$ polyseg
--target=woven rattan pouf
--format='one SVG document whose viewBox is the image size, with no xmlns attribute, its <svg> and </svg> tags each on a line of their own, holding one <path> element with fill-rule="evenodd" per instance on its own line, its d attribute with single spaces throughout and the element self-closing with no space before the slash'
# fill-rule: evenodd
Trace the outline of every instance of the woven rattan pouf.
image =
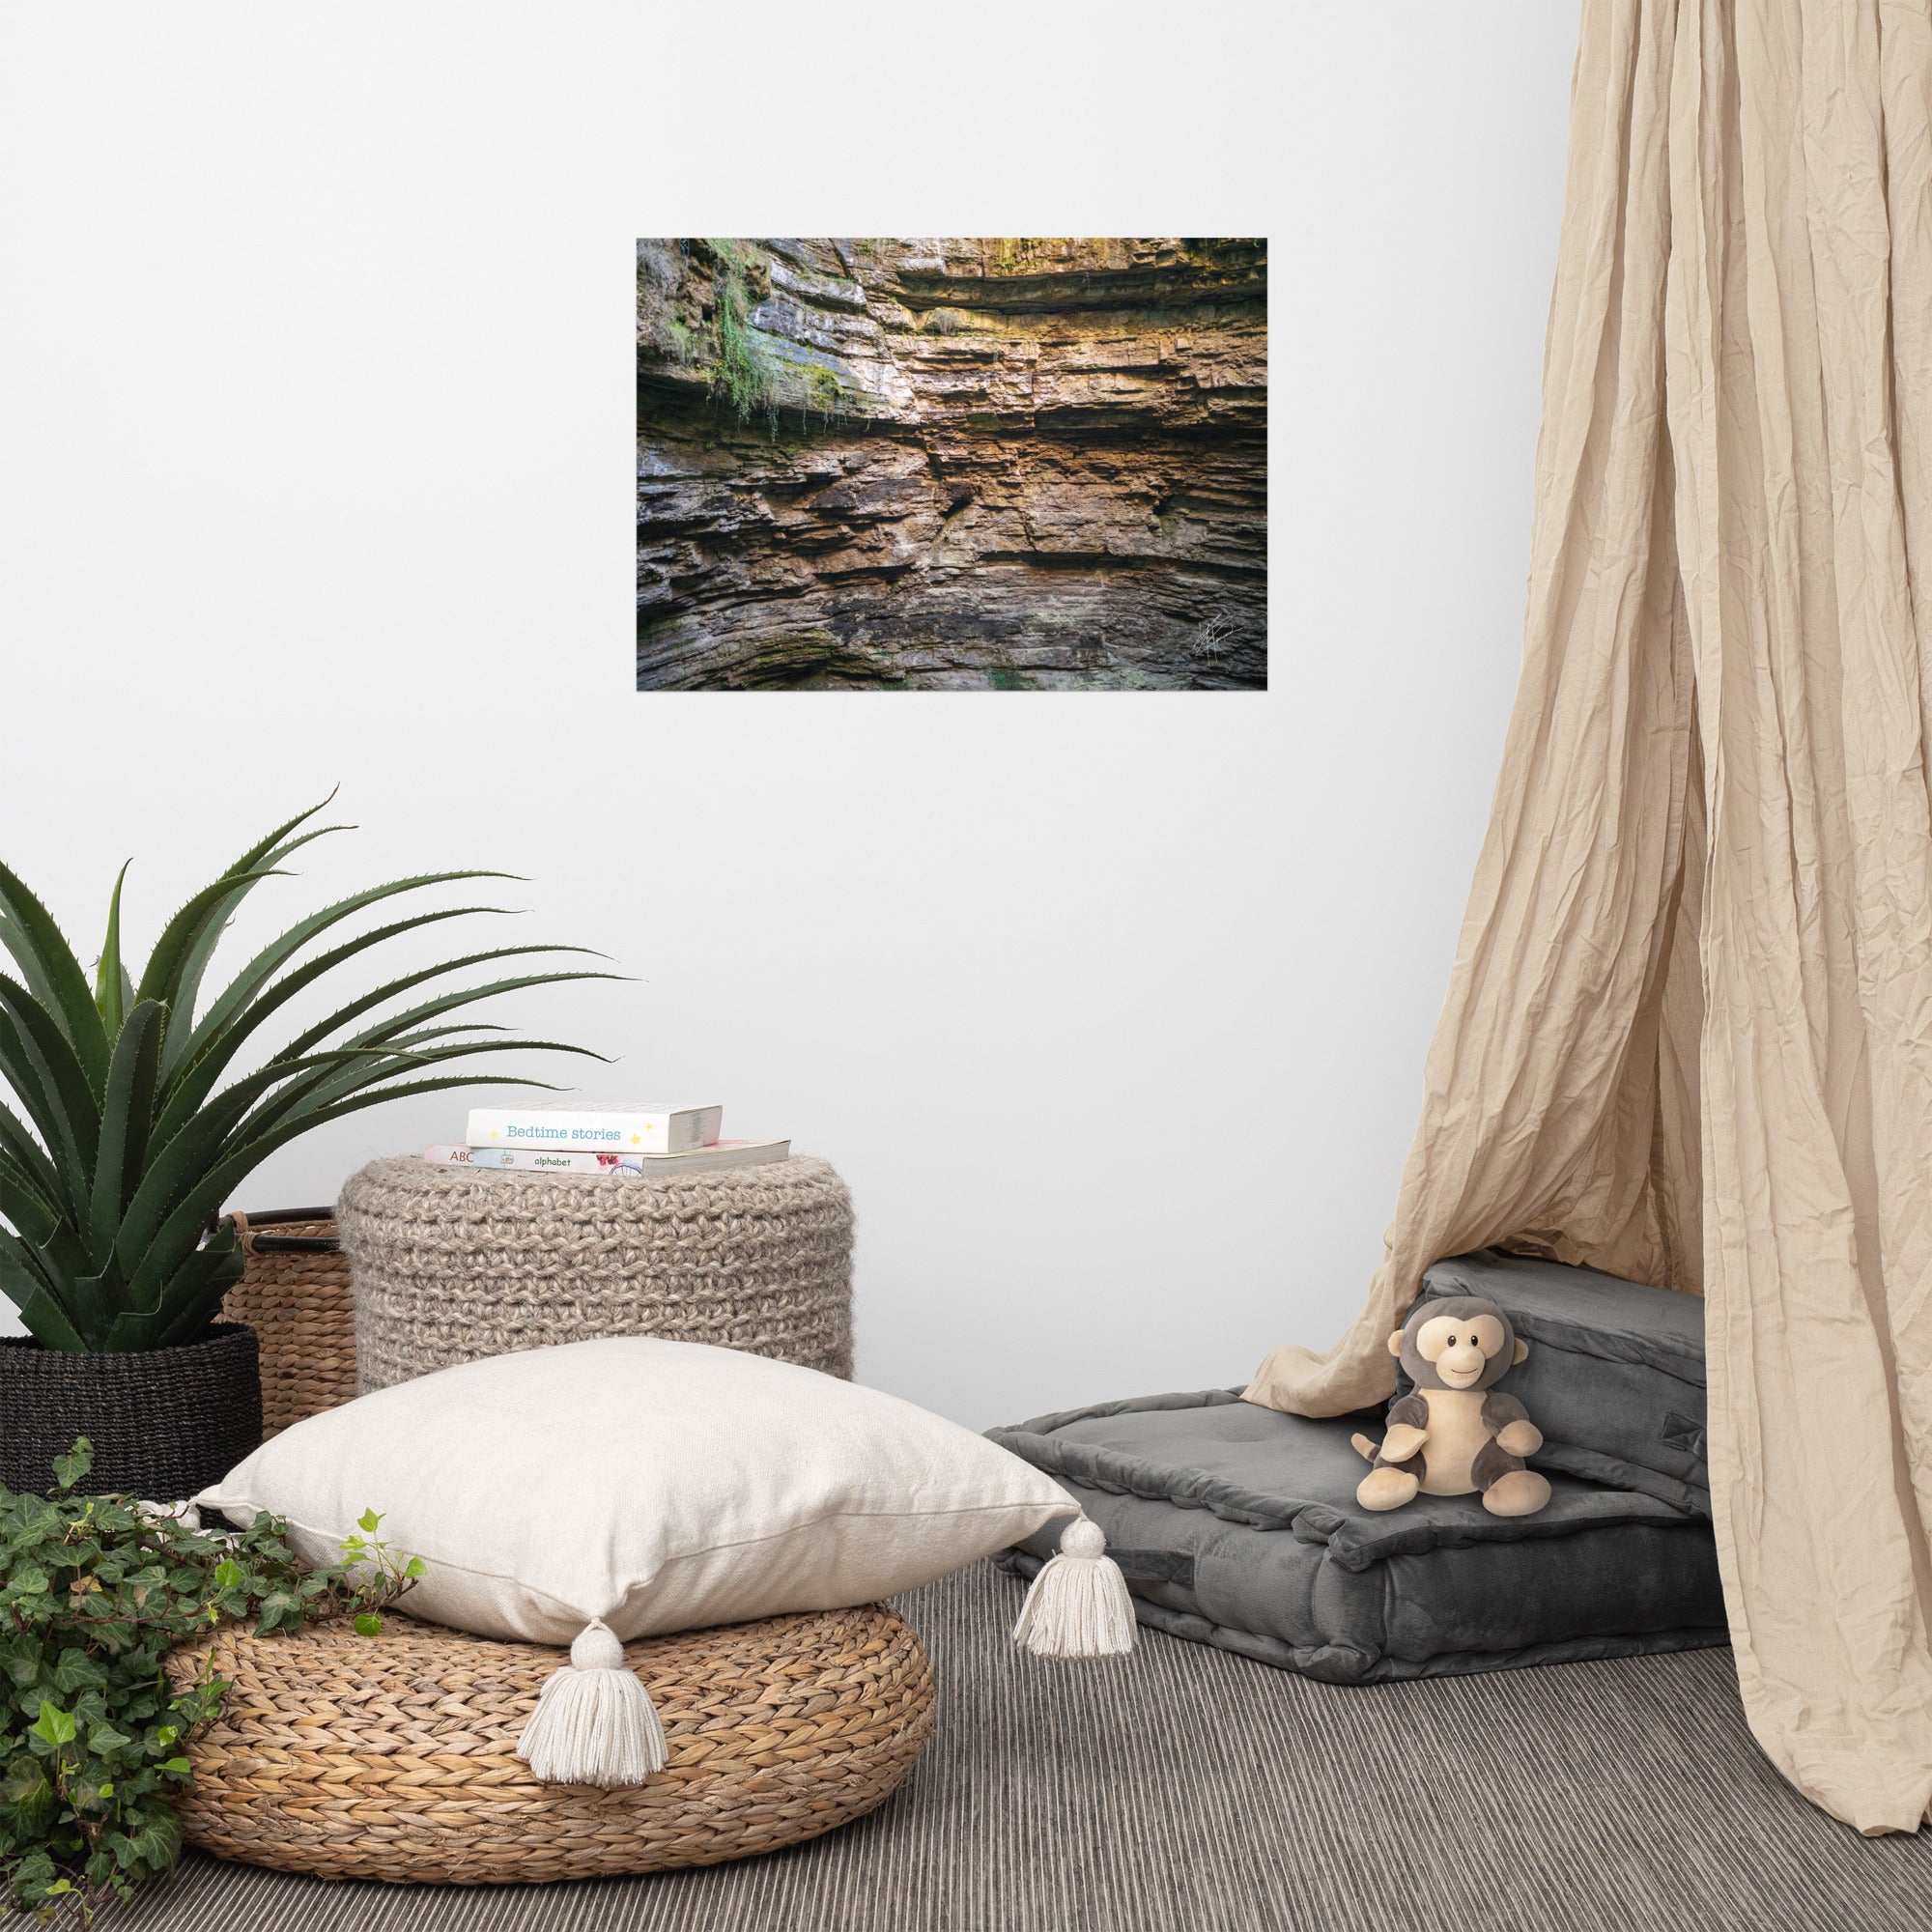
<svg viewBox="0 0 1932 1932">
<path fill-rule="evenodd" d="M 370 1163 L 347 1180 L 336 1214 L 355 1283 L 359 1384 L 364 1393 L 462 1362 L 526 1349 L 617 1335 L 645 1335 L 728 1347 L 848 1377 L 851 1371 L 851 1201 L 830 1163 L 805 1156 L 743 1168 L 663 1177 L 576 1176 L 443 1167 L 404 1156 Z"/>
<path fill-rule="evenodd" d="M 388 1614 L 380 1636 L 360 1638 L 343 1623 L 261 1639 L 237 1630 L 173 1653 L 170 1674 L 187 1682 L 208 1659 L 231 1684 L 218 1718 L 189 1747 L 195 1777 L 179 1809 L 188 1842 L 223 1858 L 332 1878 L 479 1884 L 561 1880 L 712 1863 L 780 1849 L 830 1831 L 878 1806 L 909 1773 L 933 1725 L 933 1686 L 928 1662 L 912 1630 L 881 1605 L 868 1605 L 652 1638 L 626 1647 L 626 1662 L 646 1683 L 667 1733 L 668 1764 L 643 1785 L 611 1790 L 540 1784 L 514 1752 L 519 1732 L 563 1653 L 539 1646 L 486 1642 Z"/>
</svg>

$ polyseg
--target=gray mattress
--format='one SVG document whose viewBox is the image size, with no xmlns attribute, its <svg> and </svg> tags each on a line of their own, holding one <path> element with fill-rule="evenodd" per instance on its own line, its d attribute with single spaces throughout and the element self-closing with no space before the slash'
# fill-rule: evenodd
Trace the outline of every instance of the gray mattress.
<svg viewBox="0 0 1932 1932">
<path fill-rule="evenodd" d="M 1531 1352 L 1504 1378 L 1503 1389 L 1522 1402 L 1546 1441 L 1531 1463 L 1548 1476 L 1560 1472 L 1648 1494 L 1707 1519 L 1711 1509 L 1705 1443 L 1706 1403 L 1703 1301 L 1696 1296 L 1656 1289 L 1590 1269 L 1484 1250 L 1438 1263 L 1426 1273 L 1423 1296 L 1480 1294 L 1499 1304 Z"/>
<path fill-rule="evenodd" d="M 1357 1684 L 1701 1647 L 1728 1641 L 1710 1525 L 1651 1494 L 1607 1489 L 1551 1472 L 1552 1501 L 1535 1517 L 1491 1517 L 1476 1497 L 1422 1496 L 1396 1512 L 1371 1513 L 1353 1501 L 1367 1465 L 1349 1441 L 1357 1428 L 1380 1436 L 1382 1412 L 1313 1421 L 1247 1404 L 1230 1389 L 1105 1404 L 990 1432 L 992 1438 L 1062 1481 L 1106 1534 L 1146 1625 L 1334 1683 Z M 1053 1549 L 1062 1524 L 1056 1522 L 1002 1558 L 1008 1567 L 1032 1576 Z"/>
</svg>

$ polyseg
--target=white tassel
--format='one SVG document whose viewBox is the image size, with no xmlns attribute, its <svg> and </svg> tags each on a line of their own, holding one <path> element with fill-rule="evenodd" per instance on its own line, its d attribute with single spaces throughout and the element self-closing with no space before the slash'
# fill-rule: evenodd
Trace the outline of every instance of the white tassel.
<svg viewBox="0 0 1932 1932">
<path fill-rule="evenodd" d="M 549 1783 L 589 1785 L 607 1788 L 640 1784 L 667 1764 L 668 1747 L 660 1719 L 641 1680 L 624 1664 L 622 1643 L 601 1621 L 593 1619 L 572 1644 L 569 1663 L 559 1666 L 543 1685 L 536 1708 L 523 1729 L 516 1750 L 537 1779 Z"/>
<path fill-rule="evenodd" d="M 1135 1622 L 1131 1597 L 1119 1566 L 1107 1556 L 1104 1533 L 1087 1518 L 1076 1518 L 1062 1534 L 1058 1552 L 1039 1572 L 1024 1599 L 1012 1640 L 1037 1656 L 1061 1659 L 1087 1659 L 1125 1655 L 1133 1649 Z"/>
</svg>

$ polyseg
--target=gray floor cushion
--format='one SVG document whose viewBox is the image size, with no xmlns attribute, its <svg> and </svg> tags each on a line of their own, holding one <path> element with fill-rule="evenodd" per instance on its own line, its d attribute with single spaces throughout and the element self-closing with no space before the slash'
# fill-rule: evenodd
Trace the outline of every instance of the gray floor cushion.
<svg viewBox="0 0 1932 1932">
<path fill-rule="evenodd" d="M 1711 1508 L 1705 1446 L 1706 1406 L 1703 1300 L 1696 1296 L 1656 1289 L 1590 1269 L 1484 1250 L 1438 1263 L 1426 1273 L 1423 1295 L 1486 1295 L 1504 1310 L 1531 1353 L 1504 1378 L 1503 1388 L 1522 1402 L 1546 1441 L 1531 1463 L 1548 1474 L 1561 1472 L 1642 1492 L 1708 1519 Z"/>
<path fill-rule="evenodd" d="M 1728 1641 L 1710 1525 L 1650 1494 L 1614 1491 L 1551 1473 L 1552 1501 L 1535 1517 L 1491 1517 L 1476 1497 L 1421 1497 L 1396 1512 L 1364 1512 L 1353 1497 L 1367 1465 L 1349 1441 L 1357 1428 L 1380 1435 L 1380 1413 L 1313 1421 L 1243 1403 L 1232 1389 L 1143 1398 L 1048 1416 L 990 1435 L 1065 1483 L 1102 1529 L 1132 1588 L 1142 1623 L 1334 1683 L 1365 1683 L 1700 1647 Z M 1054 1524 L 1002 1560 L 1030 1576 L 1053 1550 L 1061 1524 Z"/>
</svg>

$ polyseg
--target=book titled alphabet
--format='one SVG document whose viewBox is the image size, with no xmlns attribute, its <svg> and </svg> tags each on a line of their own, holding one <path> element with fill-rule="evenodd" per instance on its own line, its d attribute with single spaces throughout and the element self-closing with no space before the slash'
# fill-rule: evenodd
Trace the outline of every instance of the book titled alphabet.
<svg viewBox="0 0 1932 1932">
<path fill-rule="evenodd" d="M 788 1158 L 790 1140 L 723 1141 L 674 1153 L 563 1151 L 460 1145 L 432 1145 L 425 1150 L 424 1159 L 431 1164 L 499 1170 L 613 1176 L 671 1175 L 765 1164 Z"/>
</svg>

